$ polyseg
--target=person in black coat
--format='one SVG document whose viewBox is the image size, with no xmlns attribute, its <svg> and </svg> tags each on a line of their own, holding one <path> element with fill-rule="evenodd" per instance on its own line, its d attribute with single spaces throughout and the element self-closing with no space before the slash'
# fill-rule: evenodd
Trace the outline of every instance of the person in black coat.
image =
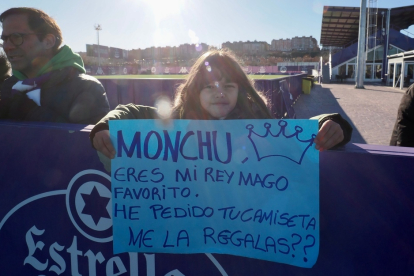
<svg viewBox="0 0 414 276">
<path fill-rule="evenodd" d="M 5 80 L 11 76 L 10 68 L 11 70 L 10 64 L 7 59 L 7 58 L 4 54 L 0 54 L 0 88 Z"/>
<path fill-rule="evenodd" d="M 414 100 L 413 102 L 414 94 L 414 84 L 407 89 L 405 94 L 402 98 L 401 102 L 398 109 L 397 119 L 393 130 L 390 142 L 390 146 L 414 147 Z"/>
</svg>

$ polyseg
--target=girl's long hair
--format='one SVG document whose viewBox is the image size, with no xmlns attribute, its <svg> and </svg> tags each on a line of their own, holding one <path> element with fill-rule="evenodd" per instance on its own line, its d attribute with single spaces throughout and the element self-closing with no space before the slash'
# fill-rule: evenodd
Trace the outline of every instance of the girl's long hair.
<svg viewBox="0 0 414 276">
<path fill-rule="evenodd" d="M 238 84 L 238 97 L 235 109 L 226 118 L 232 118 L 236 112 L 237 118 L 248 119 L 264 119 L 272 117 L 266 105 L 266 99 L 263 94 L 254 88 L 254 82 L 248 77 L 229 49 L 221 50 L 212 50 L 205 53 L 195 62 L 185 82 L 178 87 L 176 91 L 173 110 L 174 118 L 181 119 L 211 119 L 211 116 L 201 106 L 199 94 L 204 87 L 212 82 L 219 81 L 224 79 L 229 82 L 233 82 Z"/>
</svg>

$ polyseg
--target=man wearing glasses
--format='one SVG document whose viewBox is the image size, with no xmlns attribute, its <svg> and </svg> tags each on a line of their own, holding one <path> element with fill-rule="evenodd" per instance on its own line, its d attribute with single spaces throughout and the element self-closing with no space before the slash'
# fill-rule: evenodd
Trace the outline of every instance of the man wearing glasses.
<svg viewBox="0 0 414 276">
<path fill-rule="evenodd" d="M 104 88 L 95 78 L 85 75 L 85 69 L 81 57 L 73 52 L 67 45 L 62 46 L 62 33 L 55 20 L 40 10 L 29 8 L 11 8 L 0 15 L 3 31 L 1 36 L 3 48 L 12 67 L 13 76 L 5 80 L 0 90 L 0 119 L 73 123 L 86 124 L 94 124 L 109 112 L 109 105 Z"/>
</svg>

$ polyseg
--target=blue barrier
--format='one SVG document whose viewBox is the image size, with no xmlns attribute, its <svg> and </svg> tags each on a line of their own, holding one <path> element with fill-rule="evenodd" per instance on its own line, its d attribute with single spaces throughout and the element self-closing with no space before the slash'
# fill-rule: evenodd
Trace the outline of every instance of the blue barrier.
<svg viewBox="0 0 414 276">
<path fill-rule="evenodd" d="M 124 104 L 133 103 L 142 105 L 153 106 L 156 100 L 159 96 L 166 96 L 173 99 L 175 90 L 179 84 L 183 82 L 183 80 L 177 79 L 99 79 L 106 91 L 111 109 L 113 109 L 119 104 Z"/>
<path fill-rule="evenodd" d="M 383 146 L 352 144 L 341 150 L 322 152 L 320 156 L 320 253 L 314 268 L 308 269 L 265 261 L 221 254 L 139 254 L 135 253 L 112 255 L 111 225 L 93 227 L 84 216 L 105 217 L 99 204 L 88 205 L 88 211 L 82 207 L 88 203 L 82 194 L 87 194 L 91 184 L 100 185 L 101 190 L 110 189 L 109 176 L 104 169 L 95 151 L 91 148 L 88 136 L 91 126 L 65 124 L 14 122 L 1 121 L 0 126 L 0 155 L 2 162 L 0 169 L 0 270 L 2 275 L 202 275 L 414 275 L 414 267 L 414 149 Z"/>
<path fill-rule="evenodd" d="M 111 110 L 119 104 L 125 104 L 132 103 L 150 106 L 154 106 L 154 103 L 159 96 L 166 96 L 173 99 L 176 88 L 184 80 L 176 79 L 99 79 L 106 90 Z M 269 101 L 269 105 L 271 112 L 275 118 L 296 118 L 288 115 L 294 114 L 293 105 L 296 100 L 300 95 L 302 91 L 302 79 L 307 74 L 301 74 L 269 80 L 255 80 L 255 85 L 257 89 L 264 92 Z M 281 89 L 281 82 L 283 82 L 284 92 L 288 94 L 288 101 L 284 99 Z"/>
</svg>

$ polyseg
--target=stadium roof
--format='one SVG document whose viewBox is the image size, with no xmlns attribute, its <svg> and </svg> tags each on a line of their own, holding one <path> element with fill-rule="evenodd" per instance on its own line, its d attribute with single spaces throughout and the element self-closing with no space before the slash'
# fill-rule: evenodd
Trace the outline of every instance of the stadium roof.
<svg viewBox="0 0 414 276">
<path fill-rule="evenodd" d="M 342 47 L 358 39 L 360 7 L 324 6 L 320 44 L 324 46 L 333 46 Z M 405 29 L 414 24 L 414 5 L 412 6 L 401 7 L 390 9 L 390 27 L 399 30 Z M 378 26 L 385 26 L 386 22 L 382 22 L 382 12 L 385 12 L 389 9 L 378 8 L 377 21 Z"/>
<path fill-rule="evenodd" d="M 391 9 L 390 24 L 393 28 L 399 31 L 405 29 L 406 29 L 412 25 L 414 25 L 414 5 L 410 6 L 408 6 L 395 8 Z"/>
</svg>

